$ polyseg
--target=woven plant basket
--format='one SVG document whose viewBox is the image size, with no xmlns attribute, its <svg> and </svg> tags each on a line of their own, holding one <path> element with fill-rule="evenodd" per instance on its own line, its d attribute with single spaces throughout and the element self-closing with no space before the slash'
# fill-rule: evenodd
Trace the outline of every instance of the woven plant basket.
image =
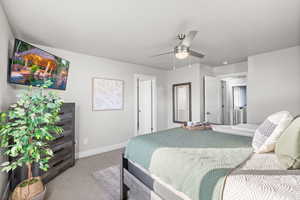
<svg viewBox="0 0 300 200">
<path fill-rule="evenodd" d="M 33 183 L 32 183 L 28 186 L 23 186 L 21 185 L 25 183 L 24 182 L 32 180 L 32 179 L 29 180 L 27 179 L 20 183 L 14 190 L 12 194 L 11 200 L 43 200 L 44 198 L 46 189 L 45 188 L 42 182 L 40 177 L 34 177 L 33 179 L 37 181 Z"/>
</svg>

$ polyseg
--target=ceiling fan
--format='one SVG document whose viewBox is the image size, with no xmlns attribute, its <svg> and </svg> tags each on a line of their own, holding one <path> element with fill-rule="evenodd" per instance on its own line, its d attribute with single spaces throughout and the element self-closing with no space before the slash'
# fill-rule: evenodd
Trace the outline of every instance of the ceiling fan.
<svg viewBox="0 0 300 200">
<path fill-rule="evenodd" d="M 191 44 L 197 33 L 197 31 L 193 30 L 194 31 L 190 31 L 187 35 L 185 34 L 178 34 L 177 39 L 179 40 L 179 44 L 175 46 L 173 51 L 168 52 L 159 54 L 153 56 L 151 57 L 155 57 L 170 54 L 174 54 L 177 59 L 184 59 L 188 57 L 188 56 L 192 56 L 200 58 L 202 58 L 205 56 L 202 54 L 197 52 L 190 49 Z"/>
</svg>

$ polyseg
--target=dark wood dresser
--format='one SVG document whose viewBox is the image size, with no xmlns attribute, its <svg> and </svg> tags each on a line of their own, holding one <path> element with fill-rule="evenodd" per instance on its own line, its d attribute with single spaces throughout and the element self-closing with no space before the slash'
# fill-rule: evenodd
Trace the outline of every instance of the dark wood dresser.
<svg viewBox="0 0 300 200">
<path fill-rule="evenodd" d="M 57 125 L 62 127 L 64 131 L 61 135 L 55 135 L 56 139 L 50 142 L 49 144 L 54 153 L 54 157 L 50 160 L 49 164 L 50 166 L 49 171 L 45 172 L 41 170 L 35 164 L 33 167 L 33 176 L 41 176 L 45 184 L 70 167 L 74 166 L 75 162 L 75 103 L 64 103 L 61 110 L 60 115 L 61 120 Z M 11 189 L 13 189 L 19 183 L 27 178 L 27 171 L 26 167 L 20 167 L 13 171 L 10 175 L 10 179 Z"/>
</svg>

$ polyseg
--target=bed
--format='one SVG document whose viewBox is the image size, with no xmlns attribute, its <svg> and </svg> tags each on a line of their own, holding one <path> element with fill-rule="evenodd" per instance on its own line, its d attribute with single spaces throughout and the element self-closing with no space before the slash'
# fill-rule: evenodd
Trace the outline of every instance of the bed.
<svg viewBox="0 0 300 200">
<path fill-rule="evenodd" d="M 139 199 L 180 200 L 217 200 L 221 199 L 225 200 L 242 199 L 248 200 L 257 199 L 300 199 L 300 173 L 298 170 L 292 171 L 288 171 L 281 168 L 276 159 L 274 153 L 264 154 L 253 154 L 251 146 L 252 137 L 234 134 L 230 134 L 211 130 L 199 131 L 190 131 L 180 128 L 175 128 L 147 135 L 139 136 L 134 138 L 129 141 L 122 159 L 121 175 L 121 199 L 127 199 L 127 192 L 137 184 L 141 185 L 147 195 Z M 134 181 L 126 181 L 124 177 L 131 177 Z"/>
</svg>

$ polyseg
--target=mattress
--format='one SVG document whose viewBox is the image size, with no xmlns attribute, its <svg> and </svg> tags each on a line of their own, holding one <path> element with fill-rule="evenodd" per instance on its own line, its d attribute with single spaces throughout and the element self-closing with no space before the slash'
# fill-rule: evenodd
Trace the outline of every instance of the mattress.
<svg viewBox="0 0 300 200">
<path fill-rule="evenodd" d="M 186 195 L 176 190 L 169 185 L 165 183 L 159 178 L 149 173 L 149 171 L 145 169 L 136 163 L 132 162 L 131 161 L 132 164 L 149 176 L 153 179 L 153 191 L 152 191 L 144 185 L 143 184 L 137 177 L 135 177 L 126 171 L 125 172 L 124 174 L 125 178 L 125 184 L 130 188 L 129 193 L 129 200 L 131 196 L 141 196 L 140 200 L 190 200 Z"/>
</svg>

